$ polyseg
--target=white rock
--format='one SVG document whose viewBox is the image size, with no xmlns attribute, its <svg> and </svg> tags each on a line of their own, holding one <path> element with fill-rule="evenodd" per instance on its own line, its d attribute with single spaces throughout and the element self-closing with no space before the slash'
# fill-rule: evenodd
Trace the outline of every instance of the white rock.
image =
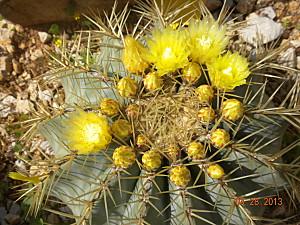
<svg viewBox="0 0 300 225">
<path fill-rule="evenodd" d="M 279 55 L 277 60 L 279 64 L 289 67 L 294 68 L 296 68 L 296 52 L 295 48 L 291 47 L 292 48 L 289 48 L 285 51 L 281 53 L 279 54 L 281 55 Z"/>
<path fill-rule="evenodd" d="M 35 50 L 31 53 L 30 58 L 32 61 L 35 61 L 44 57 L 43 53 L 41 49 L 37 49 Z"/>
<path fill-rule="evenodd" d="M 271 19 L 274 19 L 276 17 L 276 13 L 274 9 L 272 8 L 274 7 L 269 6 L 261 9 L 257 12 L 259 16 L 267 17 Z"/>
<path fill-rule="evenodd" d="M 33 81 L 31 83 L 30 81 L 27 89 L 27 90 L 29 93 L 29 97 L 31 101 L 36 101 L 38 96 L 38 86 L 37 82 Z"/>
<path fill-rule="evenodd" d="M 46 32 L 38 32 L 39 37 L 41 42 L 44 43 L 48 43 L 51 39 L 51 35 Z"/>
<path fill-rule="evenodd" d="M 16 108 L 16 112 L 18 113 L 22 113 L 26 114 L 30 112 L 33 108 L 34 107 L 33 103 L 32 103 L 28 100 L 24 100 L 18 99 L 17 101 Z"/>
<path fill-rule="evenodd" d="M 7 117 L 7 116 L 15 111 L 14 108 L 16 105 L 17 99 L 12 96 L 8 95 L 9 96 L 4 97 L 0 103 L 0 117 L 4 118 Z"/>
<path fill-rule="evenodd" d="M 300 40 L 291 40 L 290 42 L 293 47 L 296 48 L 300 47 Z"/>
<path fill-rule="evenodd" d="M 273 21 L 273 20 L 267 17 L 258 16 L 257 14 L 253 13 L 249 15 L 250 16 L 246 19 L 247 23 L 247 26 L 239 31 L 239 35 L 244 41 L 253 45 L 256 46 L 260 44 L 265 44 L 276 39 L 282 34 L 284 30 L 281 24 Z"/>
<path fill-rule="evenodd" d="M 45 90 L 43 91 L 39 91 L 38 93 L 39 99 L 41 99 L 43 101 L 50 103 L 52 101 L 53 95 L 52 91 L 50 90 Z"/>
</svg>

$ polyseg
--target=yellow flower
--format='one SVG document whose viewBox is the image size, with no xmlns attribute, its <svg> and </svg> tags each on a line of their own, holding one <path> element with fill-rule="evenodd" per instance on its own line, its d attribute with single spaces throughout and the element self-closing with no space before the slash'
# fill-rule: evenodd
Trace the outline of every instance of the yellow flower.
<svg viewBox="0 0 300 225">
<path fill-rule="evenodd" d="M 112 130 L 113 135 L 118 138 L 123 139 L 130 136 L 132 133 L 132 127 L 130 123 L 126 120 L 122 119 L 118 119 L 113 123 L 111 128 Z"/>
<path fill-rule="evenodd" d="M 201 66 L 200 68 L 199 64 L 193 62 L 189 62 L 183 69 L 182 74 L 182 78 L 187 81 L 187 82 L 191 84 L 196 82 L 200 77 L 202 73 L 201 70 Z"/>
<path fill-rule="evenodd" d="M 198 142 L 191 142 L 188 147 L 187 149 L 187 153 L 190 158 L 194 160 L 199 160 L 204 158 L 205 156 L 205 150 L 203 144 L 202 144 Z"/>
<path fill-rule="evenodd" d="M 222 129 L 217 129 L 213 131 L 212 131 L 210 135 L 210 139 L 212 144 L 217 148 L 223 148 L 229 141 L 230 143 L 230 135 L 226 130 Z"/>
<path fill-rule="evenodd" d="M 125 44 L 125 47 L 123 52 L 122 59 L 124 65 L 127 70 L 132 73 L 143 73 L 145 70 L 149 65 L 145 58 L 146 50 L 139 42 L 130 36 L 126 36 L 124 40 Z"/>
<path fill-rule="evenodd" d="M 142 157 L 143 166 L 144 166 L 146 170 L 150 171 L 154 171 L 158 169 L 161 165 L 162 161 L 162 157 L 158 151 L 153 149 L 144 153 Z"/>
<path fill-rule="evenodd" d="M 153 32 L 152 39 L 148 40 L 149 53 L 147 58 L 150 62 L 154 64 L 160 76 L 161 76 L 167 73 L 173 72 L 180 68 L 183 68 L 188 62 L 188 57 L 190 53 L 186 40 L 186 36 L 184 32 L 180 30 L 174 30 L 169 27 L 161 31 L 157 30 Z"/>
<path fill-rule="evenodd" d="M 138 86 L 135 80 L 134 80 L 129 77 L 125 77 L 121 79 L 120 79 L 117 85 L 117 89 L 122 97 L 131 97 L 135 96 L 136 92 L 137 92 Z"/>
<path fill-rule="evenodd" d="M 114 116 L 118 114 L 119 114 L 119 107 L 120 107 L 118 102 L 115 100 L 107 98 L 105 98 L 101 101 L 100 105 L 100 109 L 103 114 L 109 116 Z"/>
<path fill-rule="evenodd" d="M 226 91 L 232 90 L 236 87 L 242 85 L 246 83 L 246 78 L 250 75 L 250 71 L 249 71 L 247 59 L 237 53 L 231 53 L 227 52 L 224 56 L 217 57 L 214 61 L 210 62 L 207 66 L 209 77 L 212 83 L 212 85 L 219 89 Z"/>
<path fill-rule="evenodd" d="M 218 22 L 211 18 L 206 17 L 199 21 L 192 21 L 189 25 L 188 30 L 190 38 L 189 43 L 191 51 L 191 56 L 193 60 L 201 64 L 204 64 L 213 61 L 217 56 L 221 54 L 226 47 L 228 43 L 228 39 L 225 35 L 226 30 L 224 26 L 219 25 Z"/>
<path fill-rule="evenodd" d="M 72 113 L 65 123 L 65 133 L 68 146 L 72 150 L 76 150 L 80 154 L 86 154 L 93 153 L 106 148 L 109 143 L 110 143 L 112 138 L 110 128 L 106 117 L 97 115 L 97 114 L 90 112 L 85 112 L 81 110 L 77 110 L 79 111 Z"/>
<path fill-rule="evenodd" d="M 207 172 L 210 177 L 214 179 L 221 179 L 224 175 L 225 173 L 223 169 L 220 165 L 216 164 L 214 164 L 210 165 L 207 169 Z"/>
<path fill-rule="evenodd" d="M 223 115 L 225 119 L 233 121 L 235 121 L 239 119 L 243 116 L 244 112 L 244 108 L 243 103 L 236 99 L 229 99 L 223 102 L 221 107 L 222 115 Z"/>
<path fill-rule="evenodd" d="M 33 184 L 38 184 L 40 181 L 39 176 L 32 176 L 30 177 L 22 174 L 18 172 L 9 172 L 8 177 L 12 178 L 11 179 L 23 181 L 29 182 Z"/>
<path fill-rule="evenodd" d="M 171 181 L 177 186 L 182 187 L 186 187 L 190 181 L 191 179 L 191 174 L 189 170 L 186 166 L 174 166 L 170 171 L 170 172 L 169 176 Z"/>
<path fill-rule="evenodd" d="M 211 103 L 213 99 L 214 95 L 214 91 L 212 87 L 208 85 L 200 85 L 195 91 L 197 95 L 200 102 L 201 103 Z"/>
<path fill-rule="evenodd" d="M 143 79 L 144 85 L 147 90 L 153 91 L 158 89 L 162 87 L 163 80 L 162 79 L 157 73 L 153 72 L 148 74 L 147 74 L 145 78 Z"/>
<path fill-rule="evenodd" d="M 145 146 L 147 143 L 147 139 L 144 135 L 140 134 L 137 136 L 137 141 L 136 142 L 138 147 Z"/>
<path fill-rule="evenodd" d="M 203 107 L 199 110 L 198 114 L 198 118 L 199 118 L 201 122 L 206 123 L 212 122 L 215 118 L 216 116 L 214 110 L 210 107 Z"/>
<path fill-rule="evenodd" d="M 54 40 L 54 43 L 58 48 L 61 47 L 63 42 L 62 39 L 58 38 Z"/>
<path fill-rule="evenodd" d="M 180 153 L 180 148 L 176 145 L 175 144 L 173 145 L 168 146 L 165 152 L 166 152 L 169 157 L 171 161 L 176 161 L 177 158 Z"/>
<path fill-rule="evenodd" d="M 117 167 L 125 169 L 129 168 L 135 161 L 136 155 L 134 151 L 131 147 L 127 146 L 121 146 L 117 148 L 116 148 L 113 154 L 112 158 L 115 165 Z"/>
</svg>

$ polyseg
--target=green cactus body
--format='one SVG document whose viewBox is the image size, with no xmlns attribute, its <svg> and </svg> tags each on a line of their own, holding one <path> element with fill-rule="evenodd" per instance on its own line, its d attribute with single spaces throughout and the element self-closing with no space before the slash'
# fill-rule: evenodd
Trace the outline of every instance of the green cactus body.
<svg viewBox="0 0 300 225">
<path fill-rule="evenodd" d="M 39 124 L 39 131 L 49 142 L 55 153 L 55 158 L 62 158 L 66 161 L 60 165 L 59 173 L 50 175 L 55 181 L 46 191 L 68 205 L 77 224 L 95 225 L 108 224 L 144 224 L 171 225 L 180 224 L 184 225 L 197 224 L 256 224 L 255 218 L 263 215 L 264 207 L 254 207 L 247 204 L 237 204 L 235 199 L 240 198 L 247 200 L 269 196 L 276 196 L 279 191 L 286 188 L 290 185 L 283 177 L 281 167 L 281 154 L 284 150 L 282 139 L 288 124 L 288 117 L 282 116 L 272 104 L 273 97 L 268 97 L 265 93 L 265 77 L 259 77 L 261 84 L 245 84 L 243 76 L 236 84 L 219 81 L 212 63 L 207 63 L 209 68 L 194 85 L 182 83 L 180 71 L 188 60 L 177 59 L 178 55 L 186 56 L 187 52 L 181 54 L 181 49 L 173 49 L 170 45 L 161 51 L 160 46 L 151 50 L 152 56 L 142 58 L 149 67 L 145 70 L 159 70 L 163 83 L 162 87 L 150 92 L 143 87 L 142 74 L 132 74 L 126 71 L 121 59 L 123 46 L 122 42 L 124 22 L 128 14 L 124 11 L 120 14 L 112 14 L 112 18 L 106 27 L 101 23 L 101 41 L 91 39 L 84 45 L 87 49 L 89 56 L 92 60 L 83 62 L 88 70 L 74 69 L 65 70 L 59 74 L 65 91 L 66 101 L 63 113 Z M 133 135 L 127 139 L 113 139 L 107 148 L 96 153 L 78 156 L 75 149 L 69 149 L 63 133 L 68 123 L 68 114 L 78 108 L 99 114 L 99 103 L 106 98 L 117 100 L 120 106 L 120 115 L 108 119 L 110 124 L 119 119 L 123 119 L 132 125 Z M 237 121 L 232 122 L 222 119 L 220 103 L 233 96 L 241 100 L 245 109 L 244 115 Z M 128 168 L 115 167 L 112 159 L 113 151 L 122 145 L 129 146 L 136 152 L 135 164 Z M 116 89 L 118 80 L 124 77 L 129 77 L 138 83 L 137 96 L 121 97 Z M 163 159 L 160 168 L 144 170 L 141 158 L 150 148 L 156 149 Z M 210 141 L 210 131 L 218 128 L 225 129 L 232 139 L 223 148 L 215 148 Z M 171 169 L 182 164 L 190 173 L 190 180 L 183 183 L 188 185 L 176 186 L 169 177 Z M 213 103 L 200 101 L 195 93 L 198 86 L 211 84 L 215 90 Z M 199 142 L 203 148 L 203 155 L 194 160 L 186 155 L 186 147 L 193 141 Z M 173 65 L 168 61 L 168 70 L 160 67 L 155 68 L 156 63 L 153 57 L 161 52 L 163 60 L 174 59 L 181 67 L 173 71 Z M 226 174 L 219 179 L 212 179 L 206 172 L 208 166 L 214 163 L 221 165 Z M 202 107 L 212 107 L 216 113 L 214 121 L 202 122 L 197 114 Z M 233 62 L 244 63 L 247 59 L 228 53 L 226 57 L 218 59 L 222 63 L 232 63 L 230 56 L 234 58 Z M 166 20 L 162 22 L 158 16 L 155 22 L 149 22 L 164 33 L 164 26 L 173 23 Z M 131 104 L 137 105 L 139 113 L 135 117 L 126 115 L 126 107 Z M 168 146 L 178 146 L 178 153 L 171 161 L 167 153 Z M 147 145 L 135 146 L 137 135 L 147 136 Z M 257 60 L 242 65 L 244 76 L 249 75 L 245 68 L 255 68 Z M 222 69 L 222 73 L 231 75 L 235 72 L 233 63 L 228 68 Z M 146 40 L 152 35 L 138 26 Z M 291 104 L 284 107 L 296 114 L 296 109 Z M 203 78 L 209 76 L 214 73 L 213 83 Z M 172 32 L 168 27 L 167 32 L 164 37 L 171 38 Z M 152 44 L 162 41 L 154 35 L 160 35 L 155 33 L 152 38 L 157 38 Z M 91 40 L 99 47 L 91 49 Z M 140 8 L 146 11 L 145 3 L 140 3 Z M 199 25 L 191 25 L 192 32 Z M 213 57 L 223 57 L 221 51 L 219 55 Z M 204 44 L 211 43 L 201 39 Z M 178 29 L 186 29 L 180 25 Z M 134 53 L 135 56 L 144 51 Z M 234 86 L 234 90 L 226 90 Z M 171 43 L 175 48 L 177 43 Z M 137 67 L 136 71 L 142 72 Z M 167 44 L 163 42 L 159 46 Z"/>
</svg>

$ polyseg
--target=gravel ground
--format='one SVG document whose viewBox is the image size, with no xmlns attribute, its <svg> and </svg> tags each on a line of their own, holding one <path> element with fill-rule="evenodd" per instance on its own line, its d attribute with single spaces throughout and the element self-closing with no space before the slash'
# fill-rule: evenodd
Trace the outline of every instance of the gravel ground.
<svg viewBox="0 0 300 225">
<path fill-rule="evenodd" d="M 52 214 L 47 214 L 39 215 L 37 219 L 29 219 L 25 220 L 25 213 L 26 205 L 19 202 L 15 202 L 16 198 L 14 192 L 11 188 L 18 183 L 7 178 L 8 171 L 14 171 L 17 166 L 20 170 L 27 166 L 17 158 L 21 156 L 36 158 L 42 157 L 40 150 L 46 154 L 51 155 L 51 150 L 47 144 L 41 137 L 36 136 L 29 142 L 19 140 L 23 133 L 19 126 L 16 122 L 23 121 L 29 118 L 31 113 L 39 108 L 40 105 L 56 107 L 62 104 L 64 99 L 61 86 L 58 82 L 54 82 L 45 86 L 40 83 L 36 78 L 47 70 L 48 66 L 46 52 L 55 50 L 55 40 L 54 36 L 48 33 L 22 27 L 11 23 L 3 19 L 0 22 L 0 163 L 0 225 L 37 224 L 44 224 L 40 221 L 47 221 L 51 224 L 61 224 L 68 223 L 64 219 Z M 271 31 L 264 27 L 261 30 L 267 43 L 281 36 L 280 40 L 281 44 L 288 43 L 290 47 L 281 57 L 279 61 L 283 64 L 300 70 L 300 0 L 235 0 L 227 0 L 228 7 L 236 7 L 232 17 L 247 18 L 248 22 L 252 20 L 258 22 L 262 20 L 272 27 Z M 291 215 L 294 211 L 288 210 L 284 207 L 280 208 L 270 209 L 269 215 L 273 217 L 285 218 Z M 208 7 L 217 15 L 220 11 L 221 1 L 217 0 L 211 1 L 206 0 Z M 255 41 L 246 39 L 253 34 L 253 30 L 249 29 L 239 33 L 240 35 L 250 45 L 255 45 Z M 297 220 L 292 222 L 297 225 Z M 266 31 L 266 35 L 262 32 Z"/>
</svg>

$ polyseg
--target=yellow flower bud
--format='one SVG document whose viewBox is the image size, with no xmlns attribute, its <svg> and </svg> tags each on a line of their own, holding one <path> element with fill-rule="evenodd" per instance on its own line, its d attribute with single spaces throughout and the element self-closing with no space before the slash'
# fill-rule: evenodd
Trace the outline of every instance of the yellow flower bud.
<svg viewBox="0 0 300 225">
<path fill-rule="evenodd" d="M 128 77 L 123 77 L 125 78 L 120 79 L 117 85 L 117 89 L 122 97 L 130 97 L 135 96 L 138 88 L 136 81 Z"/>
<path fill-rule="evenodd" d="M 191 142 L 188 147 L 187 149 L 187 153 L 190 158 L 194 160 L 199 160 L 205 158 L 205 149 L 203 145 L 204 144 L 202 144 L 198 142 Z"/>
<path fill-rule="evenodd" d="M 201 122 L 206 123 L 212 122 L 215 118 L 216 115 L 215 114 L 214 110 L 210 107 L 203 107 L 199 110 L 198 114 L 198 118 L 199 118 Z"/>
<path fill-rule="evenodd" d="M 202 73 L 201 72 L 201 68 L 199 64 L 193 62 L 189 62 L 188 65 L 183 68 L 182 73 L 182 78 L 186 81 L 191 84 L 196 82 L 200 77 Z"/>
<path fill-rule="evenodd" d="M 127 106 L 126 110 L 125 110 L 128 117 L 137 117 L 139 114 L 139 106 L 136 104 L 131 104 Z"/>
<path fill-rule="evenodd" d="M 147 143 L 147 139 L 144 135 L 140 134 L 137 136 L 137 141 L 136 142 L 138 147 L 145 146 Z"/>
<path fill-rule="evenodd" d="M 214 179 L 221 179 L 224 175 L 225 173 L 223 169 L 220 165 L 216 164 L 214 164 L 210 165 L 207 169 L 207 172 L 210 177 Z"/>
<path fill-rule="evenodd" d="M 180 150 L 180 148 L 178 146 L 174 145 L 170 145 L 166 150 L 167 155 L 169 156 L 172 161 L 176 161 L 177 158 L 179 154 Z"/>
<path fill-rule="evenodd" d="M 200 102 L 201 103 L 211 103 L 214 97 L 214 90 L 212 86 L 206 85 L 200 85 L 195 91 L 197 95 Z"/>
<path fill-rule="evenodd" d="M 141 73 L 145 71 L 145 70 L 149 65 L 149 63 L 145 60 L 145 56 L 146 50 L 138 41 L 133 38 L 129 36 L 126 36 L 124 40 L 125 44 L 125 47 L 123 53 L 122 60 L 125 67 L 129 72 L 134 73 Z"/>
<path fill-rule="evenodd" d="M 118 102 L 112 99 L 106 98 L 105 98 L 101 101 L 100 105 L 100 109 L 103 114 L 109 116 L 114 116 L 118 114 L 119 114 L 119 107 L 120 107 Z"/>
<path fill-rule="evenodd" d="M 145 88 L 148 90 L 153 91 L 158 89 L 162 87 L 162 83 L 163 83 L 162 79 L 157 73 L 153 72 L 148 74 L 147 74 L 143 81 L 144 83 Z"/>
<path fill-rule="evenodd" d="M 189 170 L 186 166 L 174 166 L 170 171 L 170 175 L 169 173 L 170 179 L 176 186 L 182 187 L 186 187 L 190 181 L 191 179 L 191 174 Z"/>
<path fill-rule="evenodd" d="M 226 130 L 222 129 L 217 129 L 213 131 L 212 131 L 210 135 L 210 140 L 213 145 L 217 148 L 223 148 L 226 144 L 230 142 L 230 136 L 228 132 Z"/>
<path fill-rule="evenodd" d="M 113 157 L 112 155 L 113 161 L 115 166 L 121 168 L 126 169 L 130 167 L 135 161 L 136 155 L 134 151 L 131 147 L 127 146 L 120 146 L 114 150 Z"/>
<path fill-rule="evenodd" d="M 113 123 L 111 127 L 113 135 L 118 138 L 123 139 L 131 135 L 132 133 L 132 127 L 130 123 L 126 120 L 122 119 L 118 119 Z"/>
<path fill-rule="evenodd" d="M 150 171 L 154 171 L 158 169 L 161 165 L 162 161 L 162 157 L 158 151 L 156 150 L 150 150 L 146 152 L 145 152 L 143 156 L 142 157 L 143 166 L 144 166 L 146 170 Z"/>
<path fill-rule="evenodd" d="M 222 114 L 226 120 L 235 121 L 239 119 L 243 116 L 244 112 L 244 108 L 243 103 L 236 99 L 229 99 L 223 102 L 221 108 Z"/>
</svg>

